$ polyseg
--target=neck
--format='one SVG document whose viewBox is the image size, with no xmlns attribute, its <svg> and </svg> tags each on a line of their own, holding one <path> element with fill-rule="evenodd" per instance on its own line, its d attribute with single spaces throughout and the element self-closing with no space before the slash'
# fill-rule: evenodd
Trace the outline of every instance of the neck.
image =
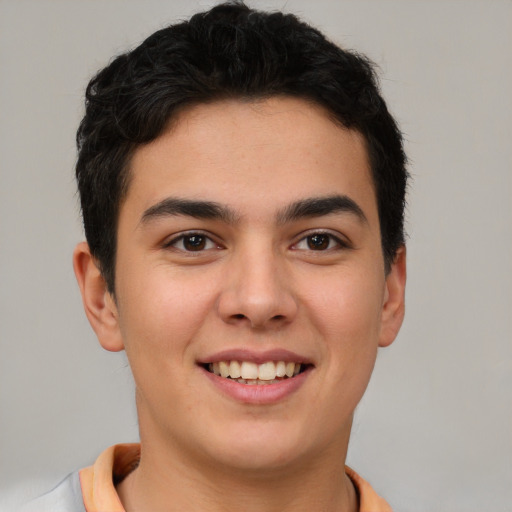
<svg viewBox="0 0 512 512">
<path fill-rule="evenodd" d="M 140 465 L 118 487 L 118 493 L 127 512 L 166 512 L 186 510 L 190 512 L 217 512 L 228 508 L 254 512 L 297 512 L 319 510 L 327 512 L 354 511 L 358 510 L 355 489 L 343 470 L 348 439 L 340 446 L 330 446 L 316 456 L 271 469 L 245 469 L 226 467 L 206 460 L 196 461 L 187 454 L 181 453 L 177 450 L 163 450 L 160 445 L 157 449 L 143 440 Z"/>
</svg>

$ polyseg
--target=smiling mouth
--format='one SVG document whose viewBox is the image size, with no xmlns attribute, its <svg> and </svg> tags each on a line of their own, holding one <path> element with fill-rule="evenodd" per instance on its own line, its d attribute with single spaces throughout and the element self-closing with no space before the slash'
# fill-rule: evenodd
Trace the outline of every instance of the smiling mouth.
<svg viewBox="0 0 512 512">
<path fill-rule="evenodd" d="M 248 361 L 242 361 L 230 360 L 204 364 L 204 368 L 211 373 L 223 378 L 230 379 L 241 384 L 254 385 L 265 385 L 278 383 L 294 377 L 299 374 L 304 372 L 310 365 L 300 363 L 280 361 L 268 361 L 262 364 L 258 364 Z"/>
</svg>

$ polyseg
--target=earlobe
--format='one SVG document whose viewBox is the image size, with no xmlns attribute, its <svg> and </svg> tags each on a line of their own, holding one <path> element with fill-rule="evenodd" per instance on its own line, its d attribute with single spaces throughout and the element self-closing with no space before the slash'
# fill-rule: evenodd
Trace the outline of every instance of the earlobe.
<svg viewBox="0 0 512 512">
<path fill-rule="evenodd" d="M 385 347 L 390 345 L 396 337 L 402 324 L 405 311 L 405 296 L 406 274 L 406 250 L 404 245 L 397 252 L 386 279 L 381 322 L 381 330 L 379 342 L 379 347 Z"/>
<path fill-rule="evenodd" d="M 110 351 L 123 351 L 124 347 L 119 325 L 117 307 L 113 298 L 107 289 L 106 283 L 86 242 L 77 244 L 73 254 L 73 265 L 75 274 L 81 293 L 85 313 L 103 348 Z"/>
</svg>

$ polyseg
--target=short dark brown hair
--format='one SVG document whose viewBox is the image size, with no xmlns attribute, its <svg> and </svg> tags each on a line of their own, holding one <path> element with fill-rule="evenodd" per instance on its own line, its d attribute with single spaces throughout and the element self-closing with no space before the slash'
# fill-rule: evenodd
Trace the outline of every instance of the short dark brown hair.
<svg viewBox="0 0 512 512">
<path fill-rule="evenodd" d="M 153 34 L 134 50 L 117 57 L 91 80 L 86 91 L 86 111 L 77 133 L 78 157 L 76 172 L 86 237 L 92 254 L 97 260 L 110 292 L 114 293 L 117 227 L 120 205 L 128 189 L 130 158 L 136 148 L 157 138 L 176 114 L 186 106 L 228 98 L 257 99 L 282 95 L 303 98 L 323 106 L 335 122 L 358 131 L 365 137 L 376 192 L 384 258 L 388 269 L 399 247 L 404 244 L 404 214 L 407 174 L 401 134 L 380 93 L 373 66 L 366 57 L 338 47 L 317 30 L 291 14 L 262 12 L 251 9 L 241 2 L 228 2 L 193 16 L 190 20 L 169 26 Z"/>
</svg>

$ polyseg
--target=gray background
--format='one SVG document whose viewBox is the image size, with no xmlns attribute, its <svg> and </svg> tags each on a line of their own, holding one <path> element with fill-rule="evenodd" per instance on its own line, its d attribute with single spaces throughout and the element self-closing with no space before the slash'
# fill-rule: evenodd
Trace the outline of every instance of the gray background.
<svg viewBox="0 0 512 512">
<path fill-rule="evenodd" d="M 344 46 L 366 52 L 381 68 L 383 91 L 406 136 L 413 180 L 409 198 L 408 229 L 409 273 L 406 322 L 396 343 L 380 352 L 372 382 L 356 416 L 348 462 L 391 502 L 396 512 L 512 511 L 512 207 L 511 149 L 512 91 L 512 3 L 508 1 L 333 1 L 252 1 L 252 6 L 280 8 L 300 14 Z M 82 95 L 87 79 L 113 55 L 132 47 L 156 29 L 213 3 L 192 1 L 0 0 L 0 491 L 34 494 L 72 470 L 87 465 L 109 444 L 137 439 L 132 380 L 124 355 L 102 352 L 86 322 L 71 266 L 72 247 L 82 238 L 73 178 L 74 133 L 82 113 Z"/>
</svg>

